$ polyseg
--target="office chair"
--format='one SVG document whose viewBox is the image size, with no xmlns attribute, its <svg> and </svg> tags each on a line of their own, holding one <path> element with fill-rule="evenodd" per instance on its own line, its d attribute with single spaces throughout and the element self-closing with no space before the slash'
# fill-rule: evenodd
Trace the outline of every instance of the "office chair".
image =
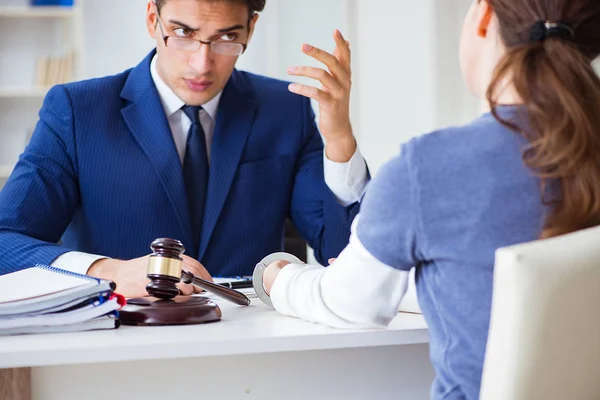
<svg viewBox="0 0 600 400">
<path fill-rule="evenodd" d="M 286 221 L 284 235 L 284 251 L 294 255 L 304 262 L 307 262 L 307 245 L 294 226 L 289 219 Z"/>
<path fill-rule="evenodd" d="M 559 237 L 498 249 L 496 255 L 491 320 L 482 380 L 481 400 L 575 400 L 600 399 L 600 226 Z"/>
</svg>

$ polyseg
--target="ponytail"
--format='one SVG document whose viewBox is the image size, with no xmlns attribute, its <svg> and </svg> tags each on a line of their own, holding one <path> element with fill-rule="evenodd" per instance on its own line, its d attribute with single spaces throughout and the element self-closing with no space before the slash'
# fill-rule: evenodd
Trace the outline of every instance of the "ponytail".
<svg viewBox="0 0 600 400">
<path fill-rule="evenodd" d="M 594 70 L 589 59 L 573 42 L 557 38 L 550 38 L 542 41 L 511 47 L 497 68 L 487 92 L 487 99 L 491 106 L 494 116 L 503 124 L 525 136 L 529 143 L 523 154 L 524 163 L 542 180 L 542 202 L 549 206 L 540 238 L 549 238 L 600 224 L 600 80 Z M 520 126 L 499 116 L 495 99 L 506 82 L 511 82 L 522 100 L 526 114 L 526 126 Z"/>
</svg>

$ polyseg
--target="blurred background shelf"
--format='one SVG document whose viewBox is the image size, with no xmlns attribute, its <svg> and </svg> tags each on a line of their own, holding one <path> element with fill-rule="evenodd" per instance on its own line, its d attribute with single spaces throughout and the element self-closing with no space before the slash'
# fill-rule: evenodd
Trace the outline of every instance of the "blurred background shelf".
<svg viewBox="0 0 600 400">
<path fill-rule="evenodd" d="M 0 180 L 7 179 L 10 175 L 13 169 L 13 166 L 0 165 Z"/>
<path fill-rule="evenodd" d="M 49 88 L 44 87 L 40 87 L 14 86 L 5 86 L 0 88 L 0 98 L 43 98 L 48 92 Z"/>
<path fill-rule="evenodd" d="M 58 6 L 0 6 L 0 17 L 29 18 L 68 18 L 75 17 L 76 13 L 74 7 Z"/>
<path fill-rule="evenodd" d="M 39 112 L 49 88 L 55 85 L 81 79 L 83 74 L 84 48 L 83 6 L 84 0 L 77 0 L 70 6 L 68 0 L 63 1 L 64 5 L 33 5 L 33 0 L 0 0 L 0 191 L 18 159 L 27 145 L 39 118 Z M 100 5 L 107 0 L 97 0 Z M 40 4 L 43 0 L 35 1 Z"/>
</svg>

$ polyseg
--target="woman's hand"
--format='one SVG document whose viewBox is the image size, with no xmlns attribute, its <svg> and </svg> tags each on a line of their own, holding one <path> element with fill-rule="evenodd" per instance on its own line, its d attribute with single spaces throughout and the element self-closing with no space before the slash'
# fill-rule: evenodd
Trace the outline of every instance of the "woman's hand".
<svg viewBox="0 0 600 400">
<path fill-rule="evenodd" d="M 282 260 L 278 260 L 269 264 L 265 270 L 263 274 L 263 286 L 266 292 L 269 296 L 272 287 L 281 269 L 290 264 L 289 261 Z"/>
</svg>

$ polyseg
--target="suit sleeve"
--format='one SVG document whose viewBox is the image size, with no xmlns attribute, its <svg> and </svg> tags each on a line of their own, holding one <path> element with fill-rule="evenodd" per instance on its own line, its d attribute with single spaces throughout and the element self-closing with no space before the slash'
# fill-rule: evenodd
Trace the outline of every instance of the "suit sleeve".
<svg viewBox="0 0 600 400">
<path fill-rule="evenodd" d="M 71 250 L 57 244 L 70 222 L 79 203 L 78 177 L 75 148 L 73 107 L 67 89 L 63 86 L 56 86 L 50 90 L 39 113 L 39 119 L 29 144 L 19 159 L 11 175 L 0 193 L 0 274 L 10 273 L 40 263 L 49 264 L 59 256 Z"/>
<path fill-rule="evenodd" d="M 348 243 L 352 221 L 359 211 L 359 203 L 354 203 L 346 207 L 342 206 L 326 184 L 324 178 L 323 153 L 324 148 L 322 139 L 315 123 L 315 118 L 309 99 L 303 99 L 302 104 L 304 116 L 303 129 L 304 144 L 297 161 L 291 202 L 290 217 L 295 226 L 314 251 L 315 257 L 319 263 L 326 265 L 329 258 L 338 256 Z"/>
</svg>

